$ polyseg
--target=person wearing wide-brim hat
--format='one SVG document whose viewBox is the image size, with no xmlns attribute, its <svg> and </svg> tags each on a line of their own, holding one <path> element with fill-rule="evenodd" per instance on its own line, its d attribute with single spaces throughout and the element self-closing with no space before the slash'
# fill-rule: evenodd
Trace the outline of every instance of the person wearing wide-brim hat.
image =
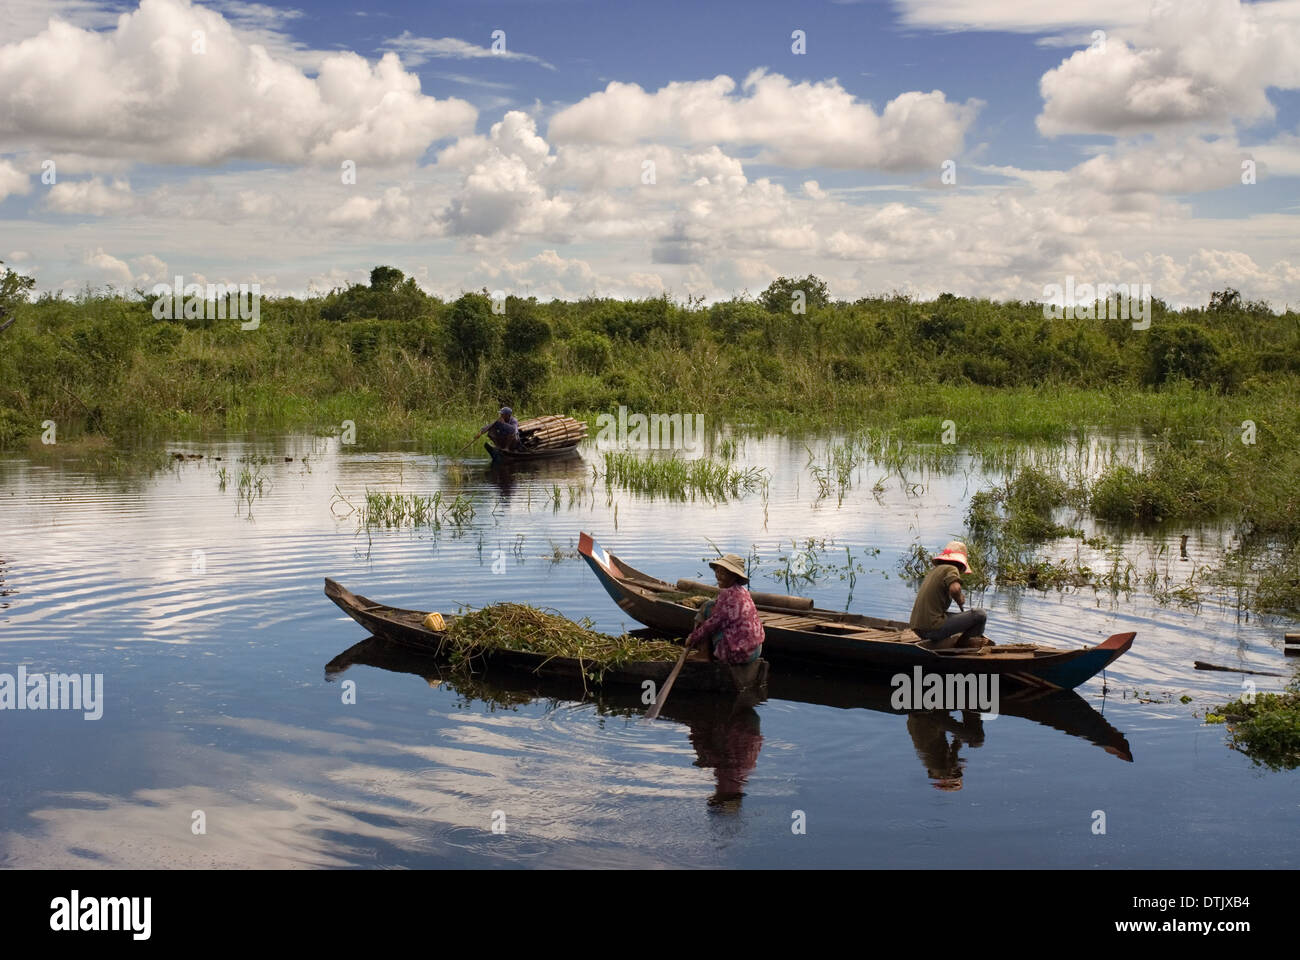
<svg viewBox="0 0 1300 960">
<path fill-rule="evenodd" d="M 687 639 L 688 646 L 702 645 L 712 658 L 733 664 L 742 664 L 754 661 L 760 656 L 765 631 L 747 587 L 748 581 L 743 558 L 735 554 L 728 554 L 710 562 L 720 589 L 717 597 L 704 605 L 697 617 L 698 624 Z"/>
<path fill-rule="evenodd" d="M 981 609 L 966 610 L 961 576 L 971 572 L 966 545 L 959 541 L 951 541 L 932 561 L 933 566 L 920 585 L 909 623 L 910 628 L 925 640 L 931 649 L 942 649 L 957 646 L 979 647 L 984 644 L 982 637 L 987 618 L 986 612 Z M 949 616 L 947 610 L 954 599 L 961 612 Z"/>
</svg>

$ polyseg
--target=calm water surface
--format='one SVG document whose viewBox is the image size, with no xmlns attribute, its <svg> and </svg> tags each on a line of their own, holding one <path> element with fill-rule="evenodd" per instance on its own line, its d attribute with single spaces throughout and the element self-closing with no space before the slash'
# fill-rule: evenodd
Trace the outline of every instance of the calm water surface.
<svg viewBox="0 0 1300 960">
<path fill-rule="evenodd" d="M 72 711 L 1 712 L 0 863 L 10 867 L 906 866 L 1300 867 L 1300 798 L 1296 773 L 1269 773 L 1225 746 L 1222 727 L 1206 727 L 1196 714 L 1241 692 L 1242 676 L 1193 671 L 1192 660 L 1284 672 L 1279 625 L 1240 621 L 1230 606 L 1164 607 L 1145 595 L 1020 591 L 984 595 L 995 639 L 1071 645 L 1134 629 L 1134 648 L 1065 704 L 998 715 L 893 715 L 883 692 L 856 683 L 775 678 L 763 703 L 670 698 L 664 721 L 643 723 L 636 701 L 593 701 L 565 688 L 456 687 L 426 662 L 392 656 L 323 597 L 325 575 L 384 603 L 440 611 L 510 599 L 551 607 L 610 632 L 633 627 L 573 552 L 580 529 L 639 568 L 666 578 L 707 578 L 711 545 L 760 558 L 755 588 L 784 592 L 791 538 L 819 540 L 820 579 L 794 588 L 825 606 L 906 619 L 913 591 L 898 575 L 898 561 L 916 540 L 933 549 L 960 532 L 969 495 L 986 479 L 971 463 L 947 474 L 890 475 L 868 465 L 845 496 L 818 500 L 802 440 L 747 440 L 737 460 L 769 469 L 770 488 L 728 503 L 654 501 L 594 484 L 586 462 L 500 476 L 478 461 L 443 462 L 414 453 L 357 454 L 331 440 L 292 437 L 268 443 L 217 442 L 176 447 L 206 455 L 144 480 L 94 480 L 75 465 L 0 461 L 0 671 L 103 673 L 104 717 L 91 721 Z M 368 489 L 470 497 L 477 513 L 461 528 L 360 531 L 348 508 Z M 1130 544 L 1135 563 L 1181 573 L 1211 556 L 1218 534 L 1182 530 Z M 237 482 L 246 456 L 261 457 L 262 492 L 242 497 Z M 1177 560 L 1179 532 L 1192 532 L 1187 563 Z M 862 571 L 842 579 L 846 546 Z M 1279 689 L 1284 680 L 1254 677 L 1261 691 Z M 343 680 L 355 681 L 356 703 L 345 703 Z"/>
</svg>

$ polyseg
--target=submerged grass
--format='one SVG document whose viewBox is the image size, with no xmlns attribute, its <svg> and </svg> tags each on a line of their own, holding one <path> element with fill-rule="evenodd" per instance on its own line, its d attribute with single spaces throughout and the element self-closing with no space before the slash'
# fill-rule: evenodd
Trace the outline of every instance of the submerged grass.
<svg viewBox="0 0 1300 960">
<path fill-rule="evenodd" d="M 444 524 L 459 528 L 471 523 L 475 515 L 474 503 L 461 493 L 450 499 L 438 490 L 431 496 L 365 489 L 361 504 L 355 504 L 336 489 L 329 508 L 339 518 L 355 515 L 361 527 L 429 527 L 440 529 Z"/>
</svg>

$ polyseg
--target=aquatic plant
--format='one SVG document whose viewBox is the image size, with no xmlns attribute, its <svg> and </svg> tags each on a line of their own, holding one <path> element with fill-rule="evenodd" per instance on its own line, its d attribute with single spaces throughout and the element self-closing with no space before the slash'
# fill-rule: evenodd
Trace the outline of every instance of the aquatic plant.
<svg viewBox="0 0 1300 960">
<path fill-rule="evenodd" d="M 604 477 L 607 486 L 616 485 L 633 492 L 664 496 L 675 499 L 687 499 L 697 495 L 722 500 L 764 487 L 768 480 L 767 471 L 758 467 L 738 468 L 703 458 L 688 461 L 677 457 L 642 458 L 629 451 L 611 451 L 604 454 Z"/>
<path fill-rule="evenodd" d="M 1207 723 L 1224 722 L 1228 725 L 1228 745 L 1248 756 L 1255 765 L 1262 765 L 1273 771 L 1292 770 L 1300 766 L 1300 677 L 1289 682 L 1284 692 L 1279 694 L 1267 693 L 1253 696 L 1251 700 L 1241 699 L 1213 708 L 1206 716 Z"/>
</svg>

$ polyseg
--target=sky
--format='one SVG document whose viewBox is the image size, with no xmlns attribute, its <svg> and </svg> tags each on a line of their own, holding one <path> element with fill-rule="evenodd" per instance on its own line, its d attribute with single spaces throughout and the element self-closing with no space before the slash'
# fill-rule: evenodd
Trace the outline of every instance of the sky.
<svg viewBox="0 0 1300 960">
<path fill-rule="evenodd" d="M 820 275 L 838 300 L 897 293 L 1039 300 L 1051 284 L 1150 284 L 1153 295 L 1175 306 L 1200 305 L 1226 286 L 1280 308 L 1300 302 L 1300 0 L 1136 0 L 899 0 L 703 3 L 538 0 L 449 3 L 339 0 L 269 4 L 230 0 L 5 0 L 0 7 L 0 261 L 35 278 L 37 291 L 144 290 L 182 275 L 186 283 L 259 283 L 263 294 L 313 295 L 366 279 L 375 264 L 395 265 L 439 297 L 480 289 L 545 299 L 596 296 L 724 299 L 760 293 L 776 276 Z"/>
</svg>

